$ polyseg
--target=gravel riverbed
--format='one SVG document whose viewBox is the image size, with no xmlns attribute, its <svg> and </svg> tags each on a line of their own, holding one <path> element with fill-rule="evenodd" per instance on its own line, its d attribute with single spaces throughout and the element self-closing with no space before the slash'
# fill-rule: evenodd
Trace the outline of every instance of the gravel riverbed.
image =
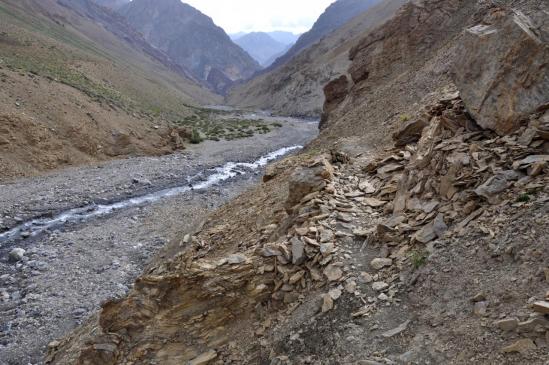
<svg viewBox="0 0 549 365">
<path fill-rule="evenodd" d="M 33 237 L 19 238 L 0 244 L 0 364 L 40 364 L 49 342 L 62 336 L 93 314 L 104 300 L 124 295 L 149 261 L 184 231 L 196 228 L 208 211 L 222 204 L 260 180 L 261 171 L 247 173 L 201 191 L 193 191 L 157 201 L 151 204 L 122 209 L 106 216 L 78 223 L 71 223 Z M 287 146 L 304 145 L 317 135 L 317 123 L 287 118 L 274 118 L 283 125 L 268 134 L 238 140 L 217 142 L 207 141 L 176 154 L 159 157 L 140 157 L 108 162 L 100 165 L 71 168 L 41 176 L 0 184 L 0 232 L 36 217 L 51 216 L 69 209 L 95 203 L 115 202 L 171 187 L 187 185 L 189 178 L 230 162 L 250 162 L 268 153 Z M 25 250 L 22 257 L 9 257 L 15 247 Z"/>
</svg>

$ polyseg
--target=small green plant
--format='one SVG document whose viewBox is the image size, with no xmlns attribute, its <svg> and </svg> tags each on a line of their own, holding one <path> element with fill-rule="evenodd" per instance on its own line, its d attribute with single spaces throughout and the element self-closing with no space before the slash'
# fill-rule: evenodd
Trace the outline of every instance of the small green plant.
<svg viewBox="0 0 549 365">
<path fill-rule="evenodd" d="M 518 202 L 526 203 L 530 201 L 531 200 L 531 196 L 527 193 L 523 193 L 519 195 L 516 200 Z"/>
<path fill-rule="evenodd" d="M 413 266 L 416 270 L 423 266 L 424 266 L 427 261 L 428 256 L 426 252 L 422 250 L 415 250 L 417 251 L 413 251 L 410 255 L 410 259 Z"/>
<path fill-rule="evenodd" d="M 410 116 L 406 114 L 402 114 L 401 116 L 400 114 L 400 118 L 401 122 L 406 122 L 410 120 Z"/>
<path fill-rule="evenodd" d="M 191 133 L 190 142 L 193 144 L 198 144 L 202 142 L 203 140 L 203 139 L 200 134 L 200 132 L 196 129 L 193 128 Z"/>
</svg>

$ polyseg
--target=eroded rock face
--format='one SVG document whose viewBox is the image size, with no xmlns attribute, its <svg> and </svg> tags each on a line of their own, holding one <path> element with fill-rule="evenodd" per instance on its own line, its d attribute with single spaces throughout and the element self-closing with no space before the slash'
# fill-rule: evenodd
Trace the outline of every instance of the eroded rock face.
<svg viewBox="0 0 549 365">
<path fill-rule="evenodd" d="M 319 127 L 321 130 L 325 128 L 329 113 L 341 103 L 345 98 L 348 92 L 348 88 L 350 87 L 350 83 L 347 76 L 343 75 L 338 78 L 331 81 L 324 87 L 325 102 L 324 106 L 323 113 Z"/>
<path fill-rule="evenodd" d="M 468 109 L 479 125 L 495 131 L 501 135 L 514 131 L 520 126 L 521 119 L 533 113 L 549 107 L 549 15 L 539 12 L 534 13 L 529 17 L 519 11 L 506 11 L 497 8 L 486 16 L 481 24 L 468 28 L 464 33 L 457 51 L 453 70 L 455 82 Z"/>
</svg>

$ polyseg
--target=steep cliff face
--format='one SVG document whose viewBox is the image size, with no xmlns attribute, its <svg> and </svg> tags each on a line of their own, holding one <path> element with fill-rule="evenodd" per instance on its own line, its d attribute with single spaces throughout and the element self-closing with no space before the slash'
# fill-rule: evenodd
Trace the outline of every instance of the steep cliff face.
<svg viewBox="0 0 549 365">
<path fill-rule="evenodd" d="M 272 66 L 268 72 L 260 74 L 244 84 L 235 86 L 230 92 L 228 99 L 228 103 L 240 106 L 272 110 L 278 114 L 316 117 L 320 116 L 324 99 L 322 88 L 331 79 L 345 72 L 349 65 L 348 52 L 367 32 L 382 24 L 398 10 L 407 0 L 390 0 L 382 2 L 357 16 L 335 31 L 317 43 L 302 51 L 289 61 L 278 67 Z"/>
<path fill-rule="evenodd" d="M 228 79 L 235 81 L 245 79 L 251 76 L 260 69 L 259 64 L 237 45 L 233 43 L 227 34 L 221 28 L 216 26 L 211 19 L 194 8 L 177 0 L 135 0 L 118 10 L 136 30 L 142 33 L 146 40 L 167 54 L 172 59 L 181 66 L 189 69 L 197 79 L 202 80 L 217 92 L 224 92 L 226 88 L 225 84 L 208 83 L 207 80 L 218 80 L 220 77 L 210 77 L 210 72 L 222 73 Z"/>
<path fill-rule="evenodd" d="M 397 15 L 382 26 L 371 32 L 354 46 L 349 53 L 351 64 L 348 70 L 350 81 L 347 96 L 333 95 L 327 87 L 326 109 L 323 118 L 324 131 L 320 140 L 335 140 L 342 137 L 358 138 L 371 147 L 382 146 L 390 139 L 391 131 L 403 121 L 409 119 L 412 112 L 420 101 L 440 88 L 451 83 L 450 75 L 452 55 L 464 25 L 475 23 L 474 17 L 482 3 L 457 0 L 412 1 L 402 7 Z M 332 100 L 337 96 L 338 101 Z"/>
</svg>

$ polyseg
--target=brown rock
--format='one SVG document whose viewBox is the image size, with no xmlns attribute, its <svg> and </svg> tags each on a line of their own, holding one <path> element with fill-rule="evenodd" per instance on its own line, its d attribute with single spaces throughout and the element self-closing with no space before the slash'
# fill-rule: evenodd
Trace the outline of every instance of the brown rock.
<svg viewBox="0 0 549 365">
<path fill-rule="evenodd" d="M 518 327 L 519 321 L 517 318 L 507 318 L 494 322 L 494 325 L 500 329 L 507 332 L 515 330 Z"/>
<path fill-rule="evenodd" d="M 380 270 L 385 267 L 391 266 L 393 262 L 392 263 L 392 259 L 388 258 L 375 258 L 370 262 L 370 266 L 374 269 L 376 270 Z"/>
<path fill-rule="evenodd" d="M 446 232 L 448 228 L 444 221 L 443 214 L 438 214 L 436 218 L 430 223 L 426 225 L 415 234 L 414 237 L 417 241 L 423 243 L 427 243 L 433 240 L 438 237 L 438 238 L 442 237 L 445 232 Z"/>
<path fill-rule="evenodd" d="M 263 178 L 263 182 L 267 182 L 273 179 L 279 174 L 280 170 L 276 164 L 271 164 L 266 167 L 265 172 Z"/>
<path fill-rule="evenodd" d="M 208 364 L 213 360 L 217 358 L 217 352 L 213 350 L 209 350 L 209 351 L 202 354 L 196 358 L 190 361 L 189 360 L 189 365 L 204 365 Z"/>
<path fill-rule="evenodd" d="M 321 190 L 326 186 L 326 181 L 333 179 L 333 166 L 324 158 L 319 158 L 309 166 L 300 168 L 291 175 L 289 182 L 289 194 L 285 206 L 288 211 L 301 201 L 302 198 L 313 192 Z"/>
<path fill-rule="evenodd" d="M 530 339 L 520 339 L 514 343 L 502 349 L 502 352 L 507 353 L 514 353 L 512 352 L 524 353 L 528 352 L 530 350 L 534 350 L 537 348 L 533 341 Z"/>
<path fill-rule="evenodd" d="M 367 194 L 372 194 L 376 192 L 376 188 L 375 187 L 371 182 L 367 180 L 363 180 L 358 186 L 360 190 Z"/>
<path fill-rule="evenodd" d="M 334 307 L 334 302 L 332 298 L 329 294 L 324 294 L 322 297 L 323 301 L 321 309 L 323 314 L 333 309 Z"/>
<path fill-rule="evenodd" d="M 388 288 L 390 286 L 387 283 L 383 282 L 374 282 L 372 285 L 372 289 L 376 291 L 382 291 Z"/>
<path fill-rule="evenodd" d="M 487 312 L 488 303 L 486 301 L 482 301 L 474 304 L 474 314 L 478 316 L 486 316 Z"/>
<path fill-rule="evenodd" d="M 360 276 L 360 280 L 365 283 L 370 283 L 374 280 L 373 279 L 372 275 L 367 272 L 361 272 Z"/>
<path fill-rule="evenodd" d="M 479 196 L 483 197 L 487 200 L 492 204 L 498 203 L 499 199 L 498 195 L 505 190 L 511 185 L 512 181 L 518 180 L 520 177 L 520 173 L 510 170 L 506 170 L 508 171 L 503 171 L 491 177 L 485 182 L 477 188 L 475 189 L 475 193 Z"/>
<path fill-rule="evenodd" d="M 320 245 L 320 252 L 325 256 L 330 254 L 334 252 L 335 250 L 335 246 L 333 242 L 328 242 Z"/>
<path fill-rule="evenodd" d="M 541 328 L 545 328 L 546 325 L 549 325 L 549 322 L 542 316 L 537 316 L 539 317 L 534 317 L 529 319 L 529 320 L 522 322 L 519 323 L 517 328 L 517 332 L 521 333 L 528 332 L 534 332 L 536 329 Z"/>
<path fill-rule="evenodd" d="M 536 19 L 531 19 L 519 11 L 505 12 L 500 10 L 495 12 L 483 23 L 468 29 L 463 36 L 458 49 L 454 70 L 454 80 L 469 112 L 480 126 L 493 130 L 500 134 L 506 134 L 520 127 L 520 120 L 547 104 L 547 92 L 549 85 L 548 69 L 549 49 L 546 44 L 549 37 L 546 28 L 536 26 L 543 21 L 544 14 L 532 14 Z"/>
<path fill-rule="evenodd" d="M 424 118 L 417 118 L 419 119 L 409 121 L 404 124 L 398 131 L 394 133 L 392 137 L 395 142 L 395 146 L 400 147 L 404 146 L 408 144 L 418 142 L 421 136 L 423 129 L 427 126 L 429 121 Z"/>
<path fill-rule="evenodd" d="M 334 281 L 338 281 L 342 276 L 343 274 L 342 270 L 338 267 L 332 264 L 327 266 L 324 270 L 324 274 L 326 277 L 330 282 Z"/>
<path fill-rule="evenodd" d="M 549 162 L 549 155 L 531 155 L 521 160 L 513 162 L 513 168 L 517 170 L 522 169 L 526 169 L 530 167 L 532 165 L 536 163 L 545 163 Z"/>
<path fill-rule="evenodd" d="M 395 336 L 405 331 L 408 327 L 411 321 L 409 320 L 408 320 L 397 327 L 391 330 L 387 331 L 382 334 L 382 336 L 386 338 L 390 338 Z"/>
<path fill-rule="evenodd" d="M 539 313 L 545 314 L 549 314 L 549 302 L 545 301 L 539 301 L 534 303 L 533 302 L 532 309 L 535 311 Z"/>
<path fill-rule="evenodd" d="M 345 285 L 344 288 L 346 292 L 351 294 L 355 293 L 357 287 L 357 283 L 353 280 L 348 280 Z"/>
<path fill-rule="evenodd" d="M 376 208 L 376 207 L 380 207 L 388 203 L 386 201 L 382 201 L 374 198 L 365 198 L 361 200 L 365 205 Z"/>
<path fill-rule="evenodd" d="M 335 288 L 333 289 L 331 289 L 328 294 L 330 295 L 330 296 L 334 301 L 339 299 L 341 297 L 342 293 L 343 292 L 339 289 Z"/>
<path fill-rule="evenodd" d="M 300 271 L 292 275 L 289 279 L 289 284 L 292 285 L 296 284 L 297 283 L 304 277 L 305 273 L 305 271 Z"/>
</svg>

